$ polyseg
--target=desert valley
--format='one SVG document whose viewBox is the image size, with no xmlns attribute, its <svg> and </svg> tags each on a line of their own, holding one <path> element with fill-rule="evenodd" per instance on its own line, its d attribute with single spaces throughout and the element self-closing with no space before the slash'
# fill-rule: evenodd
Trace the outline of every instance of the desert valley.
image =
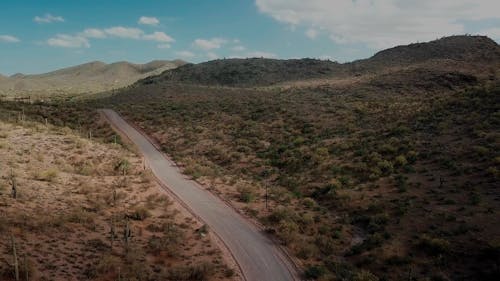
<svg viewBox="0 0 500 281">
<path fill-rule="evenodd" d="M 255 56 L 213 59 L 192 63 L 188 59 L 154 60 L 146 64 L 90 62 L 41 74 L 0 75 L 0 259 L 0 280 L 104 280 L 228 280 L 271 281 L 286 280 L 407 281 L 500 280 L 500 45 L 488 36 L 454 35 L 425 42 L 404 44 L 378 51 L 366 58 L 342 63 L 329 59 L 306 58 L 282 59 Z M 84 38 L 101 38 L 95 29 L 93 35 Z M 102 36 L 113 36 L 106 29 Z"/>
</svg>

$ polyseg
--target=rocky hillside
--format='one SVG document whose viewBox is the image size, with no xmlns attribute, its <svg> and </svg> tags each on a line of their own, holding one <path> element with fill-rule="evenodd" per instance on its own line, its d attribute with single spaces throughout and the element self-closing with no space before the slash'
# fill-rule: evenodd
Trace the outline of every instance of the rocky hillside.
<svg viewBox="0 0 500 281">
<path fill-rule="evenodd" d="M 385 67 L 398 67 L 427 62 L 432 60 L 482 63 L 495 61 L 500 62 L 500 47 L 496 42 L 485 36 L 449 36 L 434 41 L 423 43 L 416 43 L 403 46 L 399 46 L 381 51 L 377 53 L 372 57 L 365 60 L 360 60 L 347 65 L 353 66 L 353 65 L 363 70 L 378 70 Z"/>
<path fill-rule="evenodd" d="M 178 68 L 166 71 L 157 76 L 149 77 L 138 82 L 139 85 L 150 84 L 159 84 L 167 82 L 177 82 L 193 84 L 246 87 L 261 86 L 266 86 L 279 83 L 311 79 L 323 79 L 343 77 L 348 77 L 354 74 L 359 75 L 382 72 L 389 68 L 400 68 L 418 64 L 434 68 L 452 64 L 454 69 L 460 64 L 478 64 L 486 62 L 500 62 L 500 46 L 495 42 L 487 37 L 481 36 L 452 36 L 425 43 L 418 43 L 396 47 L 379 52 L 370 58 L 349 63 L 341 64 L 335 62 L 310 59 L 302 59 L 282 60 L 258 58 L 246 59 L 232 59 L 216 60 L 198 64 L 188 64 Z"/>
<path fill-rule="evenodd" d="M 327 77 L 339 70 L 339 64 L 334 62 L 311 59 L 301 59 L 283 60 L 259 58 L 253 58 L 249 59 L 230 59 L 216 60 L 198 64 L 188 64 L 179 68 L 175 71 L 167 71 L 158 76 L 147 78 L 139 83 L 145 84 L 160 83 L 163 81 L 169 81 L 210 85 L 241 86 L 267 85 L 292 80 L 300 80 L 321 77 Z"/>
<path fill-rule="evenodd" d="M 58 70 L 44 74 L 30 75 L 16 74 L 10 77 L 0 77 L 0 94 L 9 95 L 17 94 L 36 95 L 63 94 L 75 94 L 92 93 L 114 89 L 130 85 L 138 80 L 148 76 L 158 74 L 166 70 L 172 69 L 186 63 L 180 60 L 170 61 L 162 61 L 158 60 L 143 64 L 135 64 L 127 62 L 120 62 L 109 64 L 97 61 Z"/>
</svg>

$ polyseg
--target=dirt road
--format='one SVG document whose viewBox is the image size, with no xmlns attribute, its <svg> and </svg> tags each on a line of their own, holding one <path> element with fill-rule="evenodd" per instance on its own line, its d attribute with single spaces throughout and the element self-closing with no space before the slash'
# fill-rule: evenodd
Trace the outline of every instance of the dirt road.
<svg viewBox="0 0 500 281">
<path fill-rule="evenodd" d="M 143 135 L 123 119 L 113 110 L 105 109 L 103 113 L 110 123 L 124 134 L 133 142 L 144 157 L 155 176 L 177 196 L 186 205 L 210 227 L 228 247 L 241 269 L 246 280 L 251 281 L 275 281 L 298 280 L 296 271 L 284 254 L 273 242 L 256 227 L 245 219 L 223 201 L 211 193 L 205 190 L 194 181 L 190 180 L 180 172 L 173 162 L 168 159 Z"/>
</svg>

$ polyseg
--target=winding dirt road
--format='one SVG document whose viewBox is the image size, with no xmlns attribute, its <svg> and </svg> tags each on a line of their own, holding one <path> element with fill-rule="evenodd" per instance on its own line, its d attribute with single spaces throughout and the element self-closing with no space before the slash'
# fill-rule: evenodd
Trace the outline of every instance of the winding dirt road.
<svg viewBox="0 0 500 281">
<path fill-rule="evenodd" d="M 298 274 L 283 252 L 263 233 L 251 223 L 246 220 L 233 209 L 220 199 L 208 191 L 199 186 L 196 182 L 188 179 L 182 174 L 172 161 L 167 158 L 140 132 L 130 125 L 113 110 L 106 109 L 101 111 L 111 125 L 129 138 L 137 147 L 140 152 L 145 158 L 155 176 L 195 214 L 210 227 L 226 245 L 239 265 L 246 280 L 251 281 L 275 281 L 298 280 Z"/>
</svg>

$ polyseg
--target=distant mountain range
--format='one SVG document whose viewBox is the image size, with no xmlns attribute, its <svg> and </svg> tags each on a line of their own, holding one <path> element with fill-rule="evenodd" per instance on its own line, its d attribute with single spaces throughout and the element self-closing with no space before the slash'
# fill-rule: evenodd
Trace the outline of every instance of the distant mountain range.
<svg viewBox="0 0 500 281">
<path fill-rule="evenodd" d="M 98 61 L 87 63 L 42 74 L 33 75 L 15 74 L 9 77 L 0 75 L 0 94 L 8 95 L 19 94 L 47 95 L 50 94 L 71 94 L 94 93 L 123 87 L 131 84 L 140 79 L 153 75 L 162 73 L 164 71 L 178 67 L 185 64 L 186 62 L 179 60 L 170 61 L 156 60 L 145 64 L 135 64 L 127 62 L 119 62 L 108 64 Z"/>
</svg>

